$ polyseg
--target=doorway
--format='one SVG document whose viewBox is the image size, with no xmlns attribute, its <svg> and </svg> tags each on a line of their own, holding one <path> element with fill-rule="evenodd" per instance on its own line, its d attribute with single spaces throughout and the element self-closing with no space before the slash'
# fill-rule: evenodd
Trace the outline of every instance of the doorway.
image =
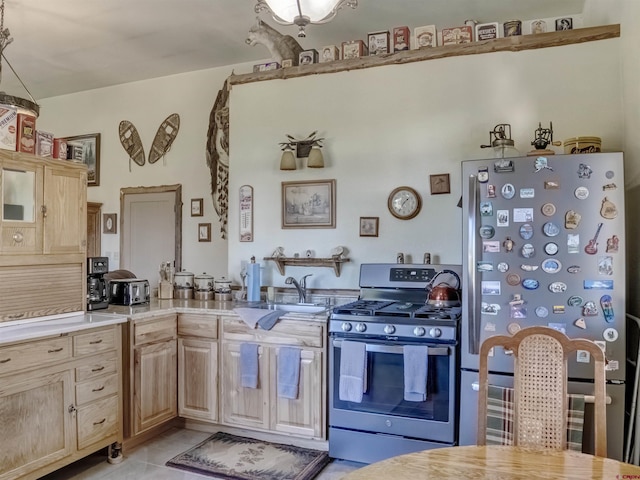
<svg viewBox="0 0 640 480">
<path fill-rule="evenodd" d="M 122 188 L 120 196 L 121 225 L 120 248 L 120 268 L 130 270 L 139 278 L 149 280 L 152 292 L 158 285 L 160 264 L 164 261 L 174 260 L 176 271 L 181 271 L 182 253 L 182 210 L 181 185 L 168 185 L 166 186 Z"/>
</svg>

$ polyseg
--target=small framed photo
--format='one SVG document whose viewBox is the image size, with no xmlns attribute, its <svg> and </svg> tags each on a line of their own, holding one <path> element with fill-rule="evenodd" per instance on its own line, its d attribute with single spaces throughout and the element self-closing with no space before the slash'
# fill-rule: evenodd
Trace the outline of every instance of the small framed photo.
<svg viewBox="0 0 640 480">
<path fill-rule="evenodd" d="M 100 133 L 91 134 L 66 137 L 63 139 L 66 143 L 67 147 L 67 154 L 66 158 L 75 161 L 86 164 L 88 168 L 87 175 L 87 186 L 100 186 Z"/>
<path fill-rule="evenodd" d="M 359 235 L 362 237 L 378 237 L 379 225 L 379 217 L 360 217 L 360 230 Z"/>
<path fill-rule="evenodd" d="M 211 240 L 211 223 L 199 223 L 198 226 L 198 241 L 201 242 L 210 242 Z"/>
<path fill-rule="evenodd" d="M 203 216 L 203 200 L 202 198 L 199 198 L 195 199 L 191 199 L 191 215 L 192 217 L 196 217 Z"/>
<path fill-rule="evenodd" d="M 430 175 L 430 187 L 432 195 L 441 194 L 450 194 L 450 178 L 449 174 L 436 174 L 434 175 Z"/>
<path fill-rule="evenodd" d="M 108 214 L 103 214 L 103 234 L 117 234 L 117 213 L 110 213 Z"/>
</svg>

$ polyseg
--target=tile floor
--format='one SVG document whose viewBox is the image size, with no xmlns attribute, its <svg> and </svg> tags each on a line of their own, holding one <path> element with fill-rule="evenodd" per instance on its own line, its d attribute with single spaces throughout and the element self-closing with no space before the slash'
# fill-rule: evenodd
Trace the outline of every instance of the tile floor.
<svg viewBox="0 0 640 480">
<path fill-rule="evenodd" d="M 98 453 L 89 456 L 42 478 L 42 480 L 195 480 L 210 479 L 214 477 L 195 474 L 165 466 L 166 461 L 194 446 L 210 436 L 210 433 L 184 429 L 174 428 L 143 444 L 130 451 L 122 462 L 118 464 L 109 464 L 106 460 L 106 453 Z M 334 460 L 317 476 L 315 480 L 339 480 L 347 473 L 363 466 L 362 464 L 339 460 Z"/>
</svg>

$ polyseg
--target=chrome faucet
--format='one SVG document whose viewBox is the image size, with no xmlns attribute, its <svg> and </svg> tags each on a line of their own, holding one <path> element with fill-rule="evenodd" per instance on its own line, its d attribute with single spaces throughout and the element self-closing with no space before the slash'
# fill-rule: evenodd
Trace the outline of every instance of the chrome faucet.
<svg viewBox="0 0 640 480">
<path fill-rule="evenodd" d="M 298 281 L 292 277 L 287 277 L 285 280 L 285 284 L 289 285 L 293 284 L 297 290 L 299 297 L 298 303 L 306 303 L 306 278 L 313 275 L 309 274 L 304 276 Z"/>
</svg>

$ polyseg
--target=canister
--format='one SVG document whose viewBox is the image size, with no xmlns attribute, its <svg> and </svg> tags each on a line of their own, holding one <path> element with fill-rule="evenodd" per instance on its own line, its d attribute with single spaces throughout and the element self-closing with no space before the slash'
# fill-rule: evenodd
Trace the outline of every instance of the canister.
<svg viewBox="0 0 640 480">
<path fill-rule="evenodd" d="M 601 138 L 593 136 L 581 136 L 579 137 L 570 138 L 564 141 L 564 150 L 565 154 L 594 153 L 601 152 Z"/>
<path fill-rule="evenodd" d="M 522 35 L 522 22 L 519 20 L 510 20 L 504 22 L 503 27 L 504 37 L 515 36 Z"/>
</svg>

